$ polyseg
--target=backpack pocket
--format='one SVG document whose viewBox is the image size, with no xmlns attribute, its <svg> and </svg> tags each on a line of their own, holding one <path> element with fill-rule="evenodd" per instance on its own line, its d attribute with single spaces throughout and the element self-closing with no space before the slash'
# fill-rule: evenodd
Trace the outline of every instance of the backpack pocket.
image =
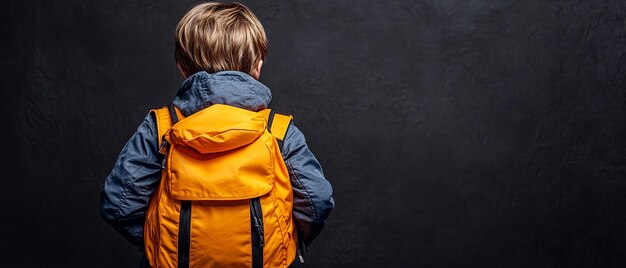
<svg viewBox="0 0 626 268">
<path fill-rule="evenodd" d="M 168 154 L 167 170 L 168 174 L 167 190 L 175 200 L 242 200 L 261 196 L 271 191 L 274 184 L 274 175 L 273 150 L 270 150 L 272 134 L 266 133 L 250 144 L 227 151 L 208 154 L 202 154 L 189 147 L 172 145 Z"/>
</svg>

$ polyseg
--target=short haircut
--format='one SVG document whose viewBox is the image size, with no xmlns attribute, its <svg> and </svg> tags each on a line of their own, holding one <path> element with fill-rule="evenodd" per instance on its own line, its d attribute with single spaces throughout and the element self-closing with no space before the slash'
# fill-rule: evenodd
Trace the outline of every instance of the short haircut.
<svg viewBox="0 0 626 268">
<path fill-rule="evenodd" d="M 176 28 L 175 39 L 175 59 L 181 68 L 190 75 L 199 71 L 215 72 L 229 70 L 239 71 L 252 74 L 260 60 L 264 60 L 267 55 L 267 40 L 263 26 L 249 8 L 239 3 L 226 4 L 217 2 L 200 3 L 190 9 L 182 18 Z"/>
</svg>

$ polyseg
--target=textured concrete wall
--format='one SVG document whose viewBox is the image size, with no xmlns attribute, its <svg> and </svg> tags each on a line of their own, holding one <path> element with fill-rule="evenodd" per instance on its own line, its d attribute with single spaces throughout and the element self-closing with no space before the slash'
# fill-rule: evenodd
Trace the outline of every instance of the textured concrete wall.
<svg viewBox="0 0 626 268">
<path fill-rule="evenodd" d="M 306 267 L 624 267 L 626 263 L 626 153 L 626 81 L 626 5 L 624 1 L 491 1 L 487 0 L 391 1 L 245 1 L 263 22 L 270 41 L 270 54 L 260 79 L 274 92 L 274 109 L 293 114 L 334 186 L 337 205 L 325 230 L 308 252 Z M 10 1 L 0 10 L 2 127 L 0 206 L 0 262 L 2 267 L 136 267 L 138 253 L 99 218 L 98 203 L 101 186 L 123 144 L 150 108 L 168 104 L 182 81 L 173 62 L 173 31 L 178 19 L 193 5 L 193 1 Z"/>
</svg>

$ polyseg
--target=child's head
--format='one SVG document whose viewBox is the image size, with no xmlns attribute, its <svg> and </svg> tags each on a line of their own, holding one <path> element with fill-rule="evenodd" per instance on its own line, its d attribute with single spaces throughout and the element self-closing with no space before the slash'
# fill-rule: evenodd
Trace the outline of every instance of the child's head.
<svg viewBox="0 0 626 268">
<path fill-rule="evenodd" d="M 210 2 L 199 4 L 188 11 L 180 21 L 176 29 L 175 44 L 175 57 L 177 64 L 185 77 L 199 71 L 206 71 L 210 73 L 228 70 L 233 70 L 247 73 L 258 79 L 261 65 L 267 54 L 267 40 L 263 27 L 260 22 L 250 9 L 240 3 L 227 4 Z"/>
</svg>

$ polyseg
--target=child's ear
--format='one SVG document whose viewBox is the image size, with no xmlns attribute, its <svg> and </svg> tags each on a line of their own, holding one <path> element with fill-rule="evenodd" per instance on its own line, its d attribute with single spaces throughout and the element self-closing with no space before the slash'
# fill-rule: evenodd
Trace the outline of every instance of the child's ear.
<svg viewBox="0 0 626 268">
<path fill-rule="evenodd" d="M 263 60 L 260 60 L 257 65 L 255 69 L 252 74 L 253 75 L 251 76 L 257 80 L 259 79 L 262 66 L 263 62 Z"/>
</svg>

